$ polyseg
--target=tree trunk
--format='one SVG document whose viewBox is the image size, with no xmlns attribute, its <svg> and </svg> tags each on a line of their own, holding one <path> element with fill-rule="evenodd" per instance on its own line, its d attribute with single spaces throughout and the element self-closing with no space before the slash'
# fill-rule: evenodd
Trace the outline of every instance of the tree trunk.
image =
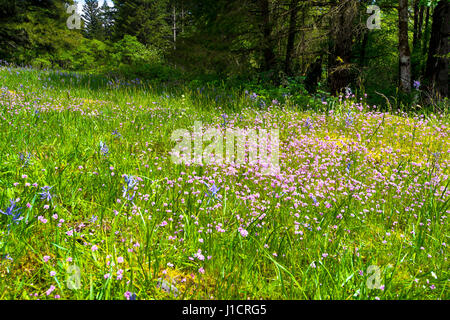
<svg viewBox="0 0 450 320">
<path fill-rule="evenodd" d="M 421 60 L 422 32 L 423 20 L 424 6 L 420 4 L 420 0 L 414 0 L 414 17 L 413 38 L 411 58 L 412 79 L 419 79 L 421 72 L 421 64 L 422 58 Z"/>
<path fill-rule="evenodd" d="M 331 19 L 329 45 L 328 68 L 328 84 L 331 94 L 336 95 L 347 86 L 352 84 L 355 75 L 352 71 L 351 61 L 353 42 L 353 37 L 355 34 L 355 27 L 354 20 L 357 14 L 357 3 L 352 0 L 347 0 L 342 3 L 337 4 L 337 11 Z"/>
<path fill-rule="evenodd" d="M 408 0 L 399 0 L 399 6 L 398 10 L 399 20 L 399 87 L 401 92 L 408 93 L 411 91 L 411 55 L 408 40 Z"/>
<path fill-rule="evenodd" d="M 182 5 L 181 20 L 181 27 L 182 31 L 181 29 L 182 34 L 184 34 L 185 18 L 185 11 L 183 3 Z"/>
<path fill-rule="evenodd" d="M 414 0 L 413 7 L 413 18 L 414 22 L 413 29 L 413 48 L 416 49 L 417 47 L 419 36 L 419 0 Z"/>
<path fill-rule="evenodd" d="M 320 56 L 308 67 L 307 74 L 305 80 L 305 88 L 310 94 L 314 94 L 316 92 L 318 83 L 321 79 L 322 71 L 322 57 Z"/>
<path fill-rule="evenodd" d="M 262 43 L 262 51 L 264 59 L 264 62 L 262 67 L 263 71 L 268 71 L 272 69 L 275 63 L 275 55 L 273 51 L 272 38 L 272 27 L 270 17 L 269 0 L 259 0 L 259 4 L 261 13 L 262 31 L 263 36 Z"/>
<path fill-rule="evenodd" d="M 176 50 L 176 42 L 177 34 L 176 17 L 176 8 L 174 4 L 173 7 L 173 42 L 174 50 Z"/>
<path fill-rule="evenodd" d="M 423 29 L 424 10 L 424 6 L 420 6 L 419 10 L 418 27 L 418 36 L 417 34 L 418 45 L 420 46 L 421 44 Z"/>
<path fill-rule="evenodd" d="M 431 35 L 429 46 L 427 64 L 425 74 L 425 78 L 429 80 L 430 89 L 441 97 L 448 97 L 448 59 L 446 56 L 449 52 L 449 47 L 448 38 L 450 31 L 450 2 L 447 0 L 440 0 L 435 9 L 433 15 Z"/>
<path fill-rule="evenodd" d="M 286 49 L 285 68 L 285 73 L 289 75 L 293 74 L 292 73 L 291 66 L 292 53 L 294 46 L 296 34 L 297 19 L 298 11 L 298 1 L 300 0 L 291 0 L 291 3 L 289 8 L 290 12 L 290 21 L 289 25 L 287 45 Z"/>
<path fill-rule="evenodd" d="M 429 23 L 430 11 L 430 7 L 427 7 L 426 9 L 425 24 L 423 40 L 422 49 L 423 50 L 422 52 L 424 56 L 427 52 L 427 48 L 429 29 Z"/>
<path fill-rule="evenodd" d="M 360 56 L 359 63 L 360 68 L 363 68 L 365 65 L 365 59 L 366 49 L 368 42 L 368 32 L 366 31 L 364 31 L 363 39 L 362 39 Z"/>
</svg>

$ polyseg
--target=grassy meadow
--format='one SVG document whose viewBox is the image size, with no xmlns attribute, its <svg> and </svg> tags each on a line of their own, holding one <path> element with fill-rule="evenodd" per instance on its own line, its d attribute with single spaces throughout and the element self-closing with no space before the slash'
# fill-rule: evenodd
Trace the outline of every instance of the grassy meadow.
<svg viewBox="0 0 450 320">
<path fill-rule="evenodd" d="M 286 96 L 282 102 L 265 97 L 264 103 L 253 91 L 177 85 L 153 85 L 136 80 L 127 82 L 87 74 L 0 67 L 0 299 L 138 299 L 449 299 L 449 154 L 450 144 L 448 107 L 429 112 L 382 111 L 379 107 L 367 104 L 365 98 L 349 94 L 331 104 L 318 100 L 314 105 L 297 105 Z M 175 164 L 170 157 L 175 144 L 170 135 L 177 129 L 193 130 L 194 121 L 201 121 L 206 128 L 278 129 L 280 141 L 280 174 L 260 175 L 258 164 L 236 166 L 228 163 L 194 164 Z"/>
</svg>

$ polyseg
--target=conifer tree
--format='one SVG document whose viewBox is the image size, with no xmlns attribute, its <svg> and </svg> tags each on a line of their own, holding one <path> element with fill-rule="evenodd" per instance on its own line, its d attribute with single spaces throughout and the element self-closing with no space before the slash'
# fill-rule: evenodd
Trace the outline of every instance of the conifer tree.
<svg viewBox="0 0 450 320">
<path fill-rule="evenodd" d="M 105 0 L 101 8 L 100 8 L 102 24 L 104 32 L 104 35 L 105 39 L 112 39 L 116 11 L 114 7 L 110 7 L 107 3 L 107 1 Z"/>
<path fill-rule="evenodd" d="M 123 38 L 124 35 L 129 35 L 136 36 L 141 43 L 154 46 L 161 49 L 165 49 L 170 45 L 172 37 L 171 36 L 172 32 L 169 24 L 170 18 L 170 8 L 167 0 L 114 0 L 114 5 L 117 11 L 115 26 L 115 37 L 117 40 Z"/>
<path fill-rule="evenodd" d="M 102 21 L 101 10 L 99 6 L 98 0 L 86 0 L 83 6 L 83 10 L 82 19 L 84 23 L 84 32 L 86 37 L 90 39 L 96 39 L 103 40 L 104 36 L 104 31 Z"/>
</svg>

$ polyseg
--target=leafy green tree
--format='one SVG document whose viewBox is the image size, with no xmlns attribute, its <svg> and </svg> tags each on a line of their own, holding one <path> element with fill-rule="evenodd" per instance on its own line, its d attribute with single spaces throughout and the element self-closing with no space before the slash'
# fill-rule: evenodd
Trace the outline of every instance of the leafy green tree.
<svg viewBox="0 0 450 320">
<path fill-rule="evenodd" d="M 115 40 L 123 39 L 124 35 L 129 35 L 136 36 L 141 43 L 154 46 L 160 49 L 166 49 L 170 46 L 171 40 L 171 28 L 168 21 L 170 21 L 168 0 L 114 0 L 114 5 L 117 11 L 114 30 L 115 30 Z"/>
<path fill-rule="evenodd" d="M 68 30 L 66 23 L 69 15 L 67 13 L 67 6 L 73 4 L 73 0 L 44 0 L 40 1 L 32 0 L 14 0 L 10 1 L 2 0 L 0 3 L 0 12 L 3 16 L 0 22 L 0 59 L 6 59 L 19 64 L 31 64 L 43 67 L 66 67 L 70 62 L 66 52 L 75 47 L 80 39 L 80 33 L 76 30 Z"/>
</svg>

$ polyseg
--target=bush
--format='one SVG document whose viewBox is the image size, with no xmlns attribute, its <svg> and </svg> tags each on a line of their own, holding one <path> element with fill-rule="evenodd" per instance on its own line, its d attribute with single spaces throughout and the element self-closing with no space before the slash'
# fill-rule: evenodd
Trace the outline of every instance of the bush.
<svg viewBox="0 0 450 320">
<path fill-rule="evenodd" d="M 109 70 L 120 73 L 126 77 L 133 78 L 131 77 L 150 78 L 167 77 L 168 75 L 164 69 L 162 56 L 156 48 L 150 46 L 146 46 L 139 42 L 135 36 L 125 35 L 123 39 L 113 45 L 112 52 L 109 61 Z"/>
<path fill-rule="evenodd" d="M 43 57 L 39 58 L 34 58 L 36 59 L 32 60 L 31 65 L 33 68 L 42 69 L 48 69 L 52 67 L 52 62 L 47 59 Z"/>
<path fill-rule="evenodd" d="M 76 50 L 73 54 L 73 62 L 72 69 L 77 70 L 83 70 L 88 71 L 99 72 L 103 70 L 106 63 L 107 63 L 109 54 L 108 51 L 108 46 L 106 43 L 96 40 L 83 39 L 81 45 Z"/>
</svg>

